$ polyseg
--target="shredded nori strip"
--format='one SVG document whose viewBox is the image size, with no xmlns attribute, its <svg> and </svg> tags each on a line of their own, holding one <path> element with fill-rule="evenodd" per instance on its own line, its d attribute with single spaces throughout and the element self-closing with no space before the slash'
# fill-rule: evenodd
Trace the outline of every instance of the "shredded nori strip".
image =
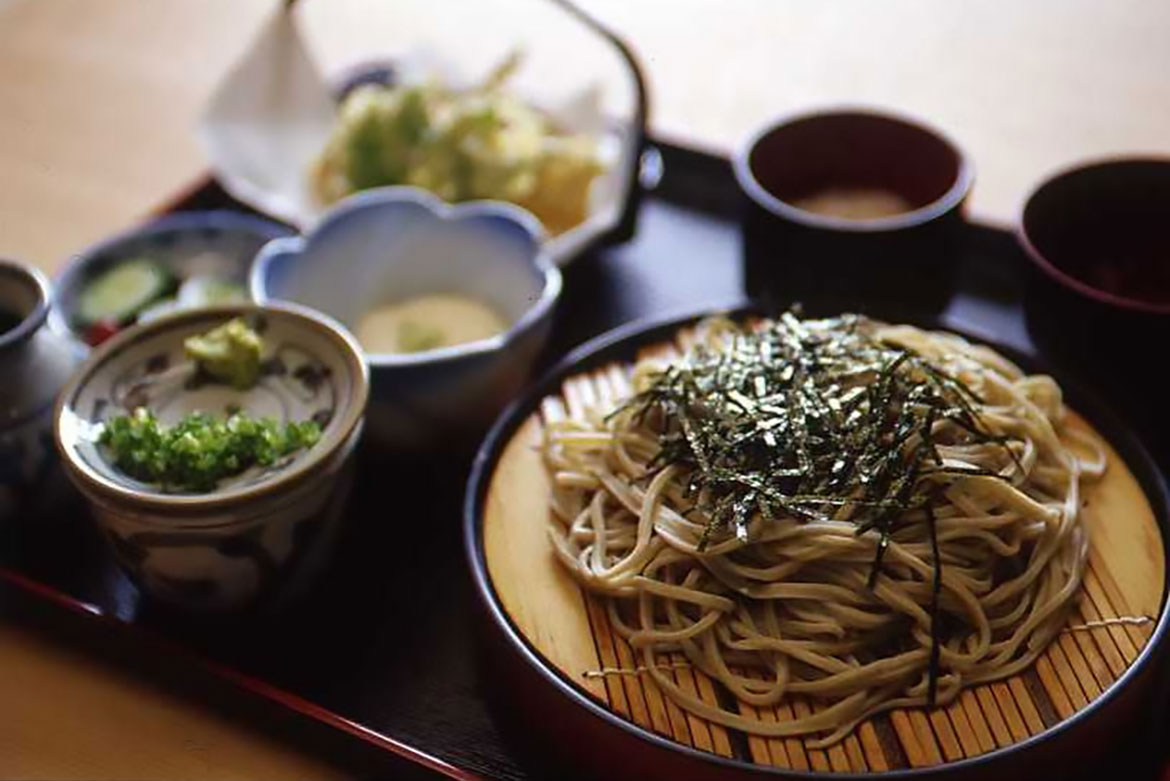
<svg viewBox="0 0 1170 781">
<path fill-rule="evenodd" d="M 938 628 L 939 618 L 938 613 L 942 574 L 942 566 L 938 540 L 936 519 L 932 503 L 926 503 L 926 510 L 932 557 L 934 568 L 930 607 L 931 629 L 931 647 L 928 668 L 928 688 L 927 705 L 933 707 L 936 701 L 941 647 L 941 640 Z"/>
<path fill-rule="evenodd" d="M 709 519 L 698 545 L 702 552 L 715 537 L 750 541 L 752 524 L 785 516 L 805 521 L 848 520 L 856 524 L 856 533 L 878 535 L 868 583 L 872 590 L 894 531 L 906 525 L 925 522 L 929 529 L 934 571 L 931 602 L 932 641 L 928 688 L 930 705 L 935 702 L 941 639 L 937 612 L 942 573 L 932 501 L 938 484 L 931 475 L 1002 477 L 997 471 L 944 466 L 938 451 L 939 444 L 993 444 L 1001 446 L 1013 464 L 1020 464 L 1007 439 L 990 431 L 974 406 L 984 401 L 959 378 L 904 347 L 879 341 L 867 320 L 853 314 L 826 321 L 800 321 L 791 311 L 755 330 L 737 329 L 725 349 L 694 348 L 685 360 L 670 365 L 623 407 L 637 422 L 660 421 L 659 451 L 650 464 L 651 474 L 668 465 L 682 467 L 686 497 Z M 952 422 L 941 442 L 936 423 Z"/>
</svg>

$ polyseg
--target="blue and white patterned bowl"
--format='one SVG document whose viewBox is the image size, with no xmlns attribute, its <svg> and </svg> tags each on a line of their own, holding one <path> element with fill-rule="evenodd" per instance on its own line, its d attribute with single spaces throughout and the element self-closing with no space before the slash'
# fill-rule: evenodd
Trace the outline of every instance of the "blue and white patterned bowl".
<svg viewBox="0 0 1170 781">
<path fill-rule="evenodd" d="M 523 209 L 498 202 L 474 202 L 451 206 L 417 187 L 390 187 L 361 192 L 338 203 L 307 236 L 278 239 L 268 244 L 257 257 L 250 278 L 251 295 L 258 301 L 290 300 L 327 313 L 353 330 L 364 313 L 381 304 L 430 293 L 462 294 L 490 305 L 512 323 L 505 332 L 488 339 L 411 354 L 365 354 L 371 370 L 370 434 L 382 444 L 405 449 L 432 448 L 487 423 L 525 383 L 534 360 L 547 339 L 563 280 L 542 247 L 540 223 Z"/>
<path fill-rule="evenodd" d="M 100 346 L 62 391 L 54 415 L 54 437 L 70 478 L 86 497 L 119 562 L 142 589 L 160 600 L 199 610 L 235 609 L 286 597 L 310 579 L 309 563 L 323 561 L 337 528 L 368 395 L 368 373 L 353 337 L 327 318 L 298 306 L 266 307 L 242 304 L 175 313 L 125 330 Z M 167 424 L 197 410 L 217 415 L 240 408 L 257 417 L 272 417 L 281 422 L 315 419 L 323 432 L 317 444 L 264 469 L 254 468 L 206 493 L 173 492 L 130 478 L 112 465 L 96 440 L 104 421 L 145 406 Z M 183 353 L 183 339 L 218 326 L 235 316 L 249 318 L 266 342 L 261 380 L 250 390 L 240 391 L 223 384 L 200 382 Z"/>
</svg>

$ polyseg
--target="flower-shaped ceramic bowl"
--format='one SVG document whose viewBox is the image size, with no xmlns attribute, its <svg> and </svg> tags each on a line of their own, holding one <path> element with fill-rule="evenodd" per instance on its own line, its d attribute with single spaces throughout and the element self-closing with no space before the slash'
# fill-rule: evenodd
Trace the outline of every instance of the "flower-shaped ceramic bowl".
<svg viewBox="0 0 1170 781">
<path fill-rule="evenodd" d="M 54 415 L 54 438 L 71 479 L 89 501 L 97 521 L 120 563 L 145 592 L 160 600 L 199 610 L 235 609 L 284 600 L 304 587 L 326 556 L 340 520 L 354 450 L 361 433 L 368 392 L 368 372 L 352 336 L 326 317 L 296 306 L 271 307 L 242 304 L 176 313 L 124 330 L 97 349 L 61 392 Z M 240 409 L 255 417 L 270 417 L 281 423 L 314 419 L 321 427 L 321 438 L 310 447 L 285 456 L 268 467 L 254 467 L 201 493 L 175 491 L 131 478 L 114 465 L 111 452 L 97 440 L 107 421 L 141 407 L 149 409 L 164 424 L 172 424 L 194 410 L 221 417 Z M 243 317 L 263 337 L 264 349 L 260 380 L 247 391 L 205 379 L 184 356 L 183 341 L 236 317 Z"/>
<path fill-rule="evenodd" d="M 132 228 L 86 249 L 74 258 L 55 281 L 54 305 L 49 316 L 50 325 L 55 332 L 68 334 L 92 344 L 100 342 L 107 332 L 103 329 L 87 328 L 78 315 L 80 297 L 87 285 L 102 273 L 127 260 L 145 258 L 158 264 L 179 284 L 175 308 L 191 308 L 195 303 L 185 300 L 187 290 L 180 283 L 194 277 L 207 277 L 240 286 L 242 292 L 246 292 L 247 275 L 255 255 L 269 240 L 292 234 L 292 228 L 261 217 L 230 211 L 194 211 L 171 214 Z"/>
<path fill-rule="evenodd" d="M 251 273 L 251 292 L 256 301 L 290 300 L 327 313 L 354 331 L 363 315 L 377 306 L 428 294 L 459 294 L 487 304 L 509 323 L 507 330 L 488 339 L 413 353 L 367 353 L 372 385 L 369 415 L 369 433 L 380 443 L 396 449 L 413 450 L 445 445 L 451 437 L 468 436 L 487 423 L 522 386 L 550 330 L 554 308 L 561 289 L 561 276 L 541 247 L 539 223 L 524 210 L 498 202 L 478 202 L 449 206 L 423 190 L 407 186 L 364 191 L 341 202 L 306 236 L 274 240 L 259 253 Z"/>
</svg>

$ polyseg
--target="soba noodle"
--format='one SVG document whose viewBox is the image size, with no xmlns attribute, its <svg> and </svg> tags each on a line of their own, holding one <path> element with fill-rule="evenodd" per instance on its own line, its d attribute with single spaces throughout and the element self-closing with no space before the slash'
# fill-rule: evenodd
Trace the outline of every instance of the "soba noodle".
<svg viewBox="0 0 1170 781">
<path fill-rule="evenodd" d="M 1103 474 L 1106 459 L 1099 443 L 1064 426 L 1061 390 L 1049 376 L 1029 376 L 995 352 L 952 335 L 852 318 L 801 322 L 787 314 L 781 321 L 757 324 L 753 333 L 721 319 L 700 324 L 686 356 L 642 360 L 628 377 L 611 376 L 615 398 L 587 406 L 585 417 L 546 425 L 542 452 L 553 483 L 549 532 L 556 556 L 581 585 L 606 603 L 612 627 L 626 639 L 661 690 L 683 709 L 715 723 L 763 736 L 820 735 L 813 745 L 826 746 L 844 737 L 863 719 L 890 708 L 951 702 L 965 686 L 1012 676 L 1028 667 L 1062 629 L 1083 574 L 1088 540 L 1079 512 L 1079 481 Z M 856 364 L 803 387 L 828 399 L 825 416 L 849 412 L 836 431 L 849 433 L 876 410 L 893 364 L 904 375 L 905 399 L 892 401 L 891 416 L 919 404 L 918 429 L 888 443 L 893 460 L 843 450 L 828 471 L 852 473 L 854 482 L 821 480 L 838 488 L 837 498 L 785 494 L 813 469 L 796 443 L 795 466 L 767 486 L 704 462 L 702 437 L 695 431 L 717 402 L 740 430 L 779 447 L 805 436 L 796 426 L 817 411 L 792 395 L 800 380 L 772 352 L 793 339 L 831 346 L 837 361 L 854 349 L 870 350 Z M 793 695 L 815 703 L 811 713 L 788 720 L 766 720 L 702 700 L 676 683 L 671 672 L 680 654 L 749 707 L 770 707 Z M 914 443 L 926 453 L 896 501 L 863 499 L 878 466 L 903 468 Z M 683 421 L 663 399 L 668 382 L 699 388 Z M 733 372 L 743 356 L 757 353 L 768 382 Z M 788 416 L 753 420 L 747 412 L 767 406 Z"/>
</svg>

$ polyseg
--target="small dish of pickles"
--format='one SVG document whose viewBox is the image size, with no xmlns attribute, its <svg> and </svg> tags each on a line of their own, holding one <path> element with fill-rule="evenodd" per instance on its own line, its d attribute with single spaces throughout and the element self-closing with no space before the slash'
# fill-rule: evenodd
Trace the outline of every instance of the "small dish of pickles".
<svg viewBox="0 0 1170 781">
<path fill-rule="evenodd" d="M 56 280 L 56 302 L 49 319 L 56 331 L 70 334 L 94 347 L 131 324 L 149 321 L 171 312 L 251 300 L 246 287 L 249 266 L 256 253 L 268 240 L 292 234 L 291 228 L 266 219 L 233 212 L 211 211 L 178 213 L 163 217 L 128 231 L 82 252 Z"/>
</svg>

